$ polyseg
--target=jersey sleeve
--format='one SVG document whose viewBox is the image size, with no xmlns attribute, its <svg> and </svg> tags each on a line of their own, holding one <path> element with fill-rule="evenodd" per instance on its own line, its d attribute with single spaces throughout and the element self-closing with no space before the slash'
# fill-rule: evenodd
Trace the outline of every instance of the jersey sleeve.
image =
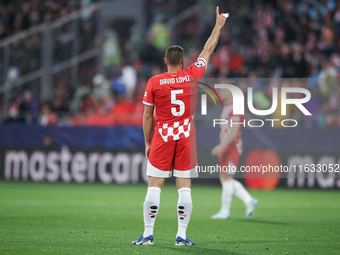
<svg viewBox="0 0 340 255">
<path fill-rule="evenodd" d="M 153 84 L 151 79 L 150 79 L 147 84 L 144 94 L 143 100 L 143 104 L 151 106 L 154 106 L 154 101 L 153 88 L 152 84 Z"/>
<path fill-rule="evenodd" d="M 203 75 L 207 67 L 207 63 L 205 59 L 201 58 L 198 58 L 192 65 L 188 67 L 189 72 L 190 71 L 192 79 L 193 78 L 202 78 Z"/>
</svg>

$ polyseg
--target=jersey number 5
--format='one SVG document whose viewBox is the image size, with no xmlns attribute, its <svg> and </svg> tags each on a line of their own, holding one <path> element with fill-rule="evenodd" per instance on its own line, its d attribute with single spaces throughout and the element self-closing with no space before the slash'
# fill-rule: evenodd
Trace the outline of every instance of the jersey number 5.
<svg viewBox="0 0 340 255">
<path fill-rule="evenodd" d="M 176 99 L 176 95 L 178 94 L 182 94 L 183 93 L 183 89 L 179 90 L 172 90 L 171 93 L 171 104 L 174 104 L 179 105 L 179 111 L 177 111 L 176 107 L 171 107 L 171 111 L 174 116 L 180 116 L 184 114 L 185 110 L 185 105 L 183 101 Z"/>
</svg>

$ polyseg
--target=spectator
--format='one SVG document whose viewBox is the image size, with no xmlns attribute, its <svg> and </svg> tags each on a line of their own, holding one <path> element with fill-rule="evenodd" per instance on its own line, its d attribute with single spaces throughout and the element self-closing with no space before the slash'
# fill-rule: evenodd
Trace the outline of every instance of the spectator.
<svg viewBox="0 0 340 255">
<path fill-rule="evenodd" d="M 24 94 L 23 101 L 20 103 L 19 108 L 19 121 L 23 122 L 27 124 L 38 124 L 39 112 L 39 104 L 36 99 L 34 99 L 30 91 L 26 91 Z"/>
<path fill-rule="evenodd" d="M 106 34 L 106 38 L 104 42 L 102 47 L 103 49 L 103 60 L 104 72 L 105 74 L 109 74 L 113 70 L 118 67 L 119 64 L 121 60 L 121 52 L 118 40 L 117 39 L 117 35 L 112 31 L 107 31 Z"/>
<path fill-rule="evenodd" d="M 46 103 L 42 107 L 39 123 L 43 126 L 53 125 L 57 125 L 58 121 L 58 117 L 56 113 L 53 111 L 51 109 L 50 105 Z"/>
<path fill-rule="evenodd" d="M 150 29 L 149 34 L 149 41 L 151 42 L 152 46 L 156 48 L 157 50 L 162 51 L 166 50 L 167 47 L 170 40 L 170 30 L 166 25 L 163 20 L 164 20 L 164 15 L 161 13 L 157 13 L 154 18 L 154 22 Z"/>
<path fill-rule="evenodd" d="M 228 61 L 228 68 L 230 71 L 230 76 L 233 77 L 241 77 L 241 73 L 243 68 L 244 63 L 244 59 L 242 55 L 239 51 L 236 46 L 232 45 L 234 46 L 231 47 L 230 54 Z"/>
</svg>

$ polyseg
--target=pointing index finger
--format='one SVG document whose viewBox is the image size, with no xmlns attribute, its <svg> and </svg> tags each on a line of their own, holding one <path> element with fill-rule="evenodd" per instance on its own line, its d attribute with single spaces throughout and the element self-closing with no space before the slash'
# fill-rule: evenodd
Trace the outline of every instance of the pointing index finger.
<svg viewBox="0 0 340 255">
<path fill-rule="evenodd" d="M 217 6 L 216 9 L 216 16 L 219 16 L 219 6 Z"/>
</svg>

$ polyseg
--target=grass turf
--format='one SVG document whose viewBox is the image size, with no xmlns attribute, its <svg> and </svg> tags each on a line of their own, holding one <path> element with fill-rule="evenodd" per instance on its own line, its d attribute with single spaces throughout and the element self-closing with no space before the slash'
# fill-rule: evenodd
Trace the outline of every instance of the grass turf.
<svg viewBox="0 0 340 255">
<path fill-rule="evenodd" d="M 340 254 L 340 191 L 298 190 L 252 191 L 252 195 L 260 200 L 255 214 L 251 220 L 244 220 L 244 205 L 234 196 L 230 220 L 211 220 L 210 216 L 218 211 L 220 204 L 220 187 L 204 186 L 194 186 L 192 192 L 194 207 L 190 225 L 188 229 L 188 237 L 198 245 L 191 247 L 178 247 L 174 245 L 177 228 L 177 217 L 176 213 L 177 195 L 175 185 L 165 185 L 161 194 L 161 205 L 154 232 L 155 242 L 154 246 L 131 246 L 130 241 L 138 239 L 143 230 L 142 207 L 147 185 L 56 184 L 12 182 L 0 182 L 0 254 L 170 254 Z"/>
</svg>

